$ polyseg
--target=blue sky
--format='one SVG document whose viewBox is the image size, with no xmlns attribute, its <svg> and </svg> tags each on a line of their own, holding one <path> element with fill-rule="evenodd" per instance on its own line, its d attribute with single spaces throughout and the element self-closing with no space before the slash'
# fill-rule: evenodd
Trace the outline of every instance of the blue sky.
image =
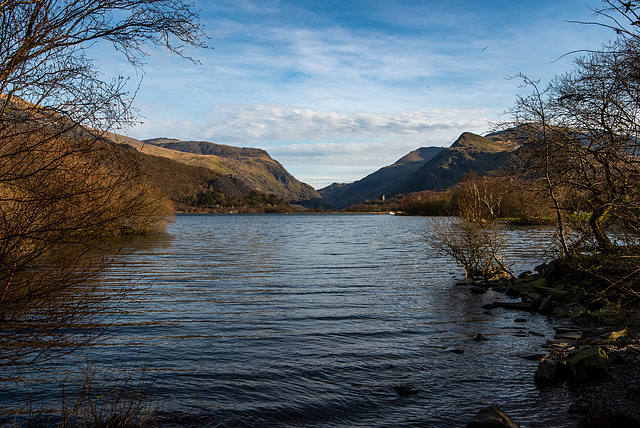
<svg viewBox="0 0 640 428">
<path fill-rule="evenodd" d="M 587 6 L 599 7 L 598 0 L 475 1 L 291 0 L 196 0 L 212 49 L 188 52 L 200 61 L 199 66 L 158 49 L 150 50 L 143 72 L 135 71 L 115 53 L 105 48 L 96 56 L 106 74 L 131 75 L 132 88 L 142 81 L 134 105 L 141 114 L 143 123 L 128 130 L 126 134 L 139 139 L 167 137 L 265 149 L 297 178 L 319 189 L 334 182 L 351 182 L 395 161 L 410 151 L 422 146 L 448 146 L 465 130 L 484 135 L 513 103 L 521 82 L 508 79 L 520 72 L 543 82 L 569 69 L 572 56 L 561 56 L 577 49 L 596 49 L 614 35 L 602 28 L 565 22 L 569 20 L 592 20 L 592 13 Z"/>
</svg>

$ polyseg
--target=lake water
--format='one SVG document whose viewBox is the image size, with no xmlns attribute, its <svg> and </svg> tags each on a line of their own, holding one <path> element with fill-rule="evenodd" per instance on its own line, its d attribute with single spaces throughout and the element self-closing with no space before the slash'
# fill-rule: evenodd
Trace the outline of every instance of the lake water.
<svg viewBox="0 0 640 428">
<path fill-rule="evenodd" d="M 532 382 L 537 363 L 519 357 L 541 352 L 541 345 L 553 335 L 552 321 L 540 315 L 501 310 L 485 311 L 480 306 L 507 297 L 491 292 L 479 296 L 457 284 L 465 273 L 450 260 L 436 255 L 425 244 L 428 218 L 382 215 L 312 214 L 272 215 L 179 215 L 166 234 L 121 240 L 124 265 L 113 266 L 105 275 L 105 282 L 116 286 L 126 281 L 133 281 L 135 301 L 123 309 L 114 337 L 87 353 L 97 367 L 143 365 L 156 374 L 151 393 L 163 399 L 160 424 L 224 427 L 243 426 L 295 427 L 302 426 L 340 427 L 463 426 L 483 407 L 496 403 L 524 427 L 575 425 L 564 417 L 568 404 L 562 391 L 537 389 Z M 550 230 L 521 228 L 509 232 L 520 270 L 531 269 L 542 260 L 535 250 L 537 240 L 548 241 Z M 400 397 L 396 387 L 410 388 L 415 394 Z M 479 332 L 489 339 L 481 343 L 471 340 Z"/>
</svg>

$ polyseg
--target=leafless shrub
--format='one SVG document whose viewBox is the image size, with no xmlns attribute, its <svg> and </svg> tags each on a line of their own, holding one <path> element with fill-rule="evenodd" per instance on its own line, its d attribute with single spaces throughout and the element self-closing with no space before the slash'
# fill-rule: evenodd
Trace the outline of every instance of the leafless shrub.
<svg viewBox="0 0 640 428">
<path fill-rule="evenodd" d="M 507 245 L 506 236 L 501 225 L 494 222 L 474 222 L 461 217 L 431 217 L 428 222 L 428 229 L 426 233 L 427 241 L 431 247 L 441 254 L 451 257 L 465 270 L 467 278 L 481 277 L 486 279 L 498 275 L 510 274 L 509 267 L 505 260 L 505 252 Z"/>
<path fill-rule="evenodd" d="M 92 364 L 88 362 L 82 372 L 81 383 L 75 394 L 68 395 L 64 397 L 62 408 L 62 419 L 57 425 L 62 428 L 70 427 L 154 427 L 158 426 L 156 417 L 162 405 L 162 398 L 153 392 L 153 386 L 155 382 L 155 375 L 146 368 L 135 365 L 131 367 L 125 367 L 121 364 L 106 371 L 102 371 Z"/>
</svg>

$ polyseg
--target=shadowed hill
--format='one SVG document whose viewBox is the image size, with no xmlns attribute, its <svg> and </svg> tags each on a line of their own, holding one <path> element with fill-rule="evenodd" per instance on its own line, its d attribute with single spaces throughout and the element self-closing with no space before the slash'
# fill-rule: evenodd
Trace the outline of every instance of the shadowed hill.
<svg viewBox="0 0 640 428">
<path fill-rule="evenodd" d="M 424 147 L 413 151 L 403 157 L 393 164 L 383 168 L 351 184 L 343 184 L 335 183 L 318 191 L 328 205 L 339 208 L 364 202 L 366 200 L 379 198 L 384 195 L 390 195 L 393 189 L 398 186 L 406 180 L 426 162 L 443 150 L 443 148 L 435 147 Z"/>
<path fill-rule="evenodd" d="M 427 147 L 415 150 L 391 165 L 383 168 L 354 183 L 346 184 L 335 183 L 318 191 L 327 204 L 340 208 L 363 203 L 367 200 L 379 198 L 384 195 L 389 197 L 427 190 L 443 190 L 456 184 L 463 174 L 473 171 L 480 176 L 492 171 L 497 171 L 507 166 L 516 147 L 500 135 L 494 134 L 484 137 L 468 132 L 463 134 L 448 148 Z"/>
<path fill-rule="evenodd" d="M 243 197 L 254 190 L 239 180 L 224 174 L 227 170 L 217 171 L 214 168 L 220 164 L 214 162 L 210 163 L 215 167 L 195 166 L 186 164 L 169 156 L 165 156 L 151 149 L 151 153 L 144 153 L 138 149 L 144 145 L 136 139 L 112 133 L 106 133 L 105 136 L 121 148 L 136 151 L 140 168 L 148 178 L 150 182 L 175 202 L 179 202 L 187 197 L 208 189 L 215 191 L 222 192 L 226 195 L 236 197 Z M 163 154 L 172 155 L 169 150 Z"/>
<path fill-rule="evenodd" d="M 392 195 L 402 194 L 427 190 L 443 190 L 456 184 L 462 175 L 472 171 L 481 176 L 491 171 L 497 171 L 509 166 L 509 159 L 516 149 L 514 145 L 496 138 L 489 138 L 466 132 L 461 135 L 450 147 L 442 151 L 425 163 L 403 183 L 393 189 Z"/>
</svg>

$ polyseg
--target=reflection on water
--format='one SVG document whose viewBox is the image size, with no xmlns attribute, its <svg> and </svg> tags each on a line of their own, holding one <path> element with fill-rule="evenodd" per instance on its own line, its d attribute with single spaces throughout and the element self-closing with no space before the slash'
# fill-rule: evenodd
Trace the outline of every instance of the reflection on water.
<svg viewBox="0 0 640 428">
<path fill-rule="evenodd" d="M 423 239 L 426 218 L 365 215 L 181 215 L 165 235 L 127 238 L 121 242 L 126 264 L 112 268 L 106 275 L 105 282 L 117 286 L 127 280 L 139 285 L 139 290 L 118 321 L 115 336 L 89 353 L 97 365 L 107 366 L 129 358 L 141 360 L 158 373 L 154 388 L 174 422 L 208 426 L 455 426 L 464 425 L 481 407 L 497 403 L 523 426 L 572 426 L 558 416 L 566 411 L 562 395 L 535 389 L 532 379 L 537 364 L 518 357 L 539 352 L 544 339 L 537 334 L 551 336 L 552 326 L 547 318 L 533 314 L 515 314 L 504 310 L 482 311 L 481 305 L 505 297 L 492 293 L 474 295 L 455 283 L 464 270 L 429 251 Z M 533 241 L 550 237 L 550 231 L 520 228 L 511 232 L 520 270 L 530 269 L 542 260 L 532 252 Z M 393 387 L 408 386 L 419 393 L 401 398 Z M 472 341 L 477 332 L 489 337 L 487 342 Z M 515 323 L 516 316 L 528 319 L 523 323 Z M 449 347 L 465 353 L 451 353 Z"/>
</svg>

